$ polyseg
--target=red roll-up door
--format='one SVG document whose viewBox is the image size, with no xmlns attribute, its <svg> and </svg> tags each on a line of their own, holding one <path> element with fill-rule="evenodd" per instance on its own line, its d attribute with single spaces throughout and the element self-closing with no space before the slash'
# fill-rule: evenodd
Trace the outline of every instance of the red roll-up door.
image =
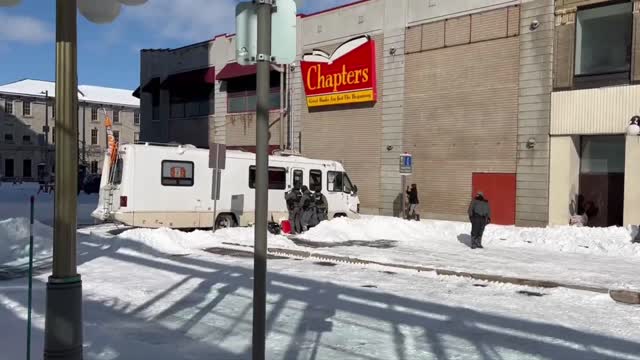
<svg viewBox="0 0 640 360">
<path fill-rule="evenodd" d="M 483 192 L 490 203 L 492 215 L 492 223 L 502 225 L 515 225 L 516 203 L 516 174 L 504 173 L 473 173 L 472 178 L 473 197 L 479 191 Z"/>
</svg>

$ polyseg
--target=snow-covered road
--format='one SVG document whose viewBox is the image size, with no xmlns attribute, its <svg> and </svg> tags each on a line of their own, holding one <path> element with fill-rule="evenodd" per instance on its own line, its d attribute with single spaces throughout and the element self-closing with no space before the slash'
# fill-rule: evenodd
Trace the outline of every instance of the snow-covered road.
<svg viewBox="0 0 640 360">
<path fill-rule="evenodd" d="M 280 259 L 269 261 L 268 310 L 268 359 L 399 359 L 640 359 L 640 308 L 616 304 L 606 295 L 563 289 L 543 290 L 407 272 L 368 266 L 318 264 L 307 260 Z M 83 237 L 79 250 L 84 289 L 85 358 L 90 360 L 139 359 L 250 359 L 252 305 L 252 259 L 224 256 L 201 252 L 179 257 L 158 256 L 155 250 L 132 240 Z M 1 359 L 19 359 L 24 355 L 26 279 L 0 282 L 0 322 L 5 330 L 0 338 Z M 42 351 L 45 273 L 35 280 L 34 355 Z M 527 291 L 539 294 L 518 294 Z"/>
</svg>

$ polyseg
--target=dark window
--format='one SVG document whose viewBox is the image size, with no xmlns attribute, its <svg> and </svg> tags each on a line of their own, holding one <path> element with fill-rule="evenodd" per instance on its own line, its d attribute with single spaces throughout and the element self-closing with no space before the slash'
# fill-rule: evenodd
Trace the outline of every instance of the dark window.
<svg viewBox="0 0 640 360">
<path fill-rule="evenodd" d="M 349 194 L 353 192 L 353 186 L 351 181 L 350 180 L 350 179 L 346 173 L 343 173 L 343 190 L 344 192 Z"/>
<path fill-rule="evenodd" d="M 13 112 L 13 104 L 12 100 L 5 100 L 5 113 L 12 114 Z"/>
<path fill-rule="evenodd" d="M 92 129 L 91 132 L 91 145 L 97 145 L 98 141 L 98 129 Z"/>
<path fill-rule="evenodd" d="M 293 187 L 296 188 L 300 189 L 303 185 L 303 171 L 301 170 L 294 170 L 293 175 Z"/>
<path fill-rule="evenodd" d="M 31 102 L 25 101 L 23 101 L 23 116 L 31 116 Z"/>
<path fill-rule="evenodd" d="M 631 1 L 612 5 L 584 9 L 577 12 L 576 31 L 575 76 L 587 76 L 613 74 L 628 73 L 630 69 L 631 57 L 632 27 L 633 18 Z"/>
<path fill-rule="evenodd" d="M 23 177 L 28 178 L 30 178 L 32 175 L 32 161 L 29 159 L 24 159 L 23 162 Z"/>
<path fill-rule="evenodd" d="M 214 89 L 210 86 L 198 86 L 194 87 L 183 87 L 170 90 L 170 112 L 171 118 L 181 118 L 188 117 L 207 116 L 214 113 L 214 104 L 213 97 Z"/>
<path fill-rule="evenodd" d="M 286 190 L 286 169 L 278 167 L 269 167 L 268 174 L 269 190 Z M 249 175 L 249 187 L 253 189 L 255 188 L 256 168 L 255 166 L 250 166 Z"/>
<path fill-rule="evenodd" d="M 135 111 L 134 114 L 134 125 L 140 125 L 140 113 L 137 111 Z"/>
<path fill-rule="evenodd" d="M 55 118 L 56 116 L 56 110 L 55 103 L 56 102 L 52 103 L 51 110 L 52 108 L 52 118 Z"/>
<path fill-rule="evenodd" d="M 343 190 L 343 173 L 341 172 L 330 171 L 328 172 L 327 181 L 327 190 L 330 192 L 342 192 Z"/>
<path fill-rule="evenodd" d="M 56 135 L 55 127 L 53 127 L 52 130 L 52 143 L 56 144 L 55 143 Z"/>
<path fill-rule="evenodd" d="M 152 92 L 152 120 L 156 121 L 161 119 L 160 118 L 160 89 L 158 88 L 154 88 Z M 156 80 L 159 81 L 159 79 Z"/>
<path fill-rule="evenodd" d="M 91 108 L 91 121 L 98 121 L 98 109 L 96 108 Z"/>
<path fill-rule="evenodd" d="M 31 136 L 29 135 L 23 135 L 22 140 L 23 144 L 31 144 Z"/>
<path fill-rule="evenodd" d="M 162 163 L 162 175 L 161 182 L 163 186 L 194 186 L 194 163 L 192 162 L 165 160 Z"/>
<path fill-rule="evenodd" d="M 5 170 L 4 176 L 7 177 L 11 178 L 14 177 L 14 159 L 5 159 L 5 165 L 4 172 Z"/>
<path fill-rule="evenodd" d="M 251 75 L 232 79 L 227 82 L 227 92 L 228 96 L 227 109 L 228 113 L 253 112 L 256 110 L 256 75 Z M 280 74 L 272 70 L 270 77 L 270 96 L 269 100 L 270 110 L 275 110 L 280 108 Z"/>
<path fill-rule="evenodd" d="M 4 139 L 5 143 L 13 144 L 14 140 L 13 134 L 9 133 L 5 133 L 4 135 Z"/>
<path fill-rule="evenodd" d="M 122 180 L 123 172 L 123 160 L 122 158 L 118 158 L 116 162 L 116 164 L 113 169 L 114 172 L 113 177 L 113 185 L 117 185 L 121 184 Z"/>
<path fill-rule="evenodd" d="M 119 123 L 120 121 L 120 111 L 118 110 L 114 110 L 113 113 L 113 122 L 115 123 Z"/>
<path fill-rule="evenodd" d="M 120 132 L 118 130 L 114 130 L 113 133 L 113 135 L 115 142 L 120 142 Z"/>
<path fill-rule="evenodd" d="M 91 161 L 90 166 L 90 171 L 93 175 L 94 174 L 98 173 L 98 161 L 93 160 L 95 161 Z"/>
<path fill-rule="evenodd" d="M 312 191 L 321 191 L 322 189 L 322 171 L 320 170 L 310 170 L 309 175 L 309 189 Z"/>
</svg>

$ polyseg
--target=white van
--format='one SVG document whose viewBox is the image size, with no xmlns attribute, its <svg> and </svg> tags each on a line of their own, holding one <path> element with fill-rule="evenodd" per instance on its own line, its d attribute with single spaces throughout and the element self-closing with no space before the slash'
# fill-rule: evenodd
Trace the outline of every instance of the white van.
<svg viewBox="0 0 640 360">
<path fill-rule="evenodd" d="M 99 203 L 92 216 L 102 221 L 112 221 L 138 227 L 203 228 L 213 228 L 214 203 L 212 199 L 213 171 L 209 166 L 209 151 L 191 146 L 162 146 L 146 144 L 121 145 L 115 166 L 110 166 L 109 155 L 105 157 L 100 187 Z M 328 200 L 330 218 L 343 216 L 355 218 L 359 217 L 359 200 L 356 186 L 352 184 L 342 165 L 335 161 L 317 160 L 296 156 L 269 156 L 269 218 L 278 222 L 289 217 L 284 196 L 294 185 L 306 185 L 313 191 L 319 187 Z M 254 206 L 255 153 L 228 150 L 226 156 L 226 168 L 221 171 L 220 189 L 216 212 L 216 228 L 252 225 L 255 219 Z"/>
</svg>

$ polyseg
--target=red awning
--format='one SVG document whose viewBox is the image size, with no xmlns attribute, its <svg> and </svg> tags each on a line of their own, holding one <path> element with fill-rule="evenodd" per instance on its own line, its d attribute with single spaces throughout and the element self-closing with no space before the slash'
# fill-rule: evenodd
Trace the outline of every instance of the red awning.
<svg viewBox="0 0 640 360">
<path fill-rule="evenodd" d="M 227 64 L 218 74 L 217 77 L 218 80 L 226 80 L 234 78 L 256 74 L 257 70 L 256 69 L 256 65 L 250 65 L 244 66 L 235 62 Z"/>
<path fill-rule="evenodd" d="M 235 62 L 233 63 L 229 63 L 220 71 L 216 77 L 217 80 L 227 80 L 231 79 L 245 76 L 254 75 L 257 73 L 257 69 L 256 65 L 241 65 Z M 277 67 L 272 65 L 271 68 L 272 71 L 277 70 Z"/>
<path fill-rule="evenodd" d="M 170 86 L 176 84 L 184 85 L 193 84 L 209 84 L 211 85 L 215 84 L 216 77 L 215 72 L 215 67 L 206 68 L 185 72 L 179 73 L 171 75 L 162 83 L 163 87 Z"/>
</svg>

